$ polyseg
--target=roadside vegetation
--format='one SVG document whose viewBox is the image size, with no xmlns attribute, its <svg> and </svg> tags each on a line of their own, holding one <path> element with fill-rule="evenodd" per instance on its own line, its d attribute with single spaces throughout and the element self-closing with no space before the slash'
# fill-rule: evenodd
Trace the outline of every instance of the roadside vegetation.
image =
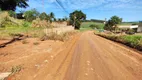
<svg viewBox="0 0 142 80">
<path fill-rule="evenodd" d="M 9 11 L 0 11 L 0 40 L 11 39 L 13 39 L 14 35 L 21 35 L 32 38 L 40 38 L 44 36 L 46 36 L 47 39 L 46 40 L 50 39 L 55 40 L 59 40 L 64 41 L 63 37 L 64 38 L 66 38 L 65 35 L 66 37 L 68 33 L 70 34 L 71 32 L 66 33 L 58 34 L 55 32 L 53 32 L 51 31 L 50 35 L 45 33 L 44 30 L 47 29 L 52 29 L 56 27 L 56 26 L 52 25 L 55 24 L 62 24 L 63 22 L 67 23 L 69 22 L 67 17 L 66 17 L 62 19 L 56 19 L 54 13 L 50 12 L 52 13 L 48 14 L 44 13 L 46 12 L 40 13 L 35 9 L 32 9 L 23 13 L 24 17 L 23 19 L 19 19 L 15 17 L 15 14 L 16 15 L 14 11 L 10 11 L 10 14 Z M 14 16 L 10 16 L 11 15 L 12 15 Z"/>
<path fill-rule="evenodd" d="M 129 25 L 136 24 L 134 25 L 139 24 L 135 22 L 125 23 L 127 22 L 122 23 L 122 18 L 120 18 L 117 16 L 112 16 L 106 23 L 104 26 L 104 30 L 102 31 L 98 31 L 100 30 L 96 29 L 95 34 L 99 36 L 103 37 L 107 39 L 121 43 L 133 48 L 137 49 L 141 51 L 142 51 L 142 36 L 140 33 L 139 35 L 133 34 L 137 32 L 133 29 L 121 29 L 117 27 L 120 25 Z M 97 26 L 93 26 L 93 27 L 98 28 Z"/>
<path fill-rule="evenodd" d="M 120 35 L 110 34 L 98 33 L 94 33 L 100 36 L 111 40 L 114 41 L 124 44 L 131 47 L 139 50 L 142 51 L 142 36 L 140 35 Z"/>
</svg>

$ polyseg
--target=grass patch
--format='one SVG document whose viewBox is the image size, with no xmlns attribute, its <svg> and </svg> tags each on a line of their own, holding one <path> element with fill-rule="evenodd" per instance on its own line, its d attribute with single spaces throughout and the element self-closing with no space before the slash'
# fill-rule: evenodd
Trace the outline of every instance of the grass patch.
<svg viewBox="0 0 142 80">
<path fill-rule="evenodd" d="M 112 34 L 106 34 L 98 33 L 94 33 L 100 36 L 111 40 L 114 41 L 124 44 L 128 46 L 139 50 L 142 51 L 142 36 L 140 35 L 120 35 L 120 36 Z"/>
<path fill-rule="evenodd" d="M 138 22 L 123 22 L 120 24 L 118 25 L 120 26 L 124 25 L 125 26 L 129 26 L 133 24 L 139 25 L 138 24 L 140 23 Z"/>
<path fill-rule="evenodd" d="M 11 38 L 12 37 L 11 34 L 26 34 L 31 36 L 32 37 L 36 37 L 40 36 L 43 32 L 43 28 L 39 28 L 27 27 L 22 27 L 24 26 L 20 27 L 13 27 L 15 26 L 11 27 L 0 28 L 0 35 L 1 33 L 0 38 L 1 39 Z"/>
<path fill-rule="evenodd" d="M 104 25 L 103 23 L 93 22 L 82 22 L 81 26 L 80 31 L 93 30 L 90 26 L 91 25 L 99 25 L 97 26 L 101 29 L 103 29 Z"/>
</svg>

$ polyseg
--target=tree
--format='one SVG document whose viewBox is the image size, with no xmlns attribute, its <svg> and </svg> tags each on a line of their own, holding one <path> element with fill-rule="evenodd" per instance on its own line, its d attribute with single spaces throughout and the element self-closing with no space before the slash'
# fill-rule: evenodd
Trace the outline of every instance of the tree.
<svg viewBox="0 0 142 80">
<path fill-rule="evenodd" d="M 105 25 L 104 29 L 109 30 L 111 31 L 116 29 L 118 24 L 120 24 L 122 22 L 122 18 L 120 18 L 117 16 L 112 16 L 110 20 L 108 20 L 108 21 Z"/>
<path fill-rule="evenodd" d="M 24 14 L 25 19 L 28 21 L 32 21 L 38 17 L 39 16 L 39 12 L 35 9 L 31 9 L 33 10 L 26 11 Z"/>
<path fill-rule="evenodd" d="M 54 21 L 57 21 L 56 17 L 55 19 L 54 17 Z"/>
<path fill-rule="evenodd" d="M 49 16 L 44 12 L 42 13 L 41 13 L 39 17 L 41 20 L 45 20 L 49 21 Z"/>
<path fill-rule="evenodd" d="M 74 11 L 73 13 L 70 13 L 70 25 L 71 23 L 74 27 L 75 25 L 75 29 L 80 29 L 81 21 L 81 20 L 85 20 L 86 18 L 86 14 L 85 14 L 81 11 L 76 11 L 78 10 Z"/>
<path fill-rule="evenodd" d="M 0 0 L 0 6 L 1 10 L 11 10 L 15 11 L 16 9 L 16 7 L 25 8 L 29 6 L 27 3 L 28 0 Z"/>
<path fill-rule="evenodd" d="M 60 23 L 62 21 L 60 17 L 58 20 Z"/>
<path fill-rule="evenodd" d="M 121 23 L 122 22 L 122 18 L 120 18 L 117 16 L 112 16 L 110 20 L 111 20 L 111 21 L 114 26 Z"/>
<path fill-rule="evenodd" d="M 52 22 L 55 16 L 53 12 L 52 11 L 49 15 L 50 19 L 50 22 Z"/>
</svg>

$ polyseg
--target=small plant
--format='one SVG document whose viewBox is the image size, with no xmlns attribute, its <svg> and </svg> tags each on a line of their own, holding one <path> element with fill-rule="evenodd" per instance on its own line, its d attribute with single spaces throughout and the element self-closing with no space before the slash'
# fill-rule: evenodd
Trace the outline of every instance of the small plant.
<svg viewBox="0 0 142 80">
<path fill-rule="evenodd" d="M 31 25 L 27 22 L 25 22 L 21 25 L 23 25 L 23 27 L 29 27 Z"/>
<path fill-rule="evenodd" d="M 32 44 L 36 45 L 39 45 L 39 42 L 35 42 Z"/>
<path fill-rule="evenodd" d="M 25 39 L 24 41 L 23 39 L 22 44 L 27 44 L 28 43 Z"/>
<path fill-rule="evenodd" d="M 22 68 L 20 64 L 19 66 L 13 66 L 11 70 L 12 74 L 12 75 L 16 73 L 21 71 Z"/>
</svg>

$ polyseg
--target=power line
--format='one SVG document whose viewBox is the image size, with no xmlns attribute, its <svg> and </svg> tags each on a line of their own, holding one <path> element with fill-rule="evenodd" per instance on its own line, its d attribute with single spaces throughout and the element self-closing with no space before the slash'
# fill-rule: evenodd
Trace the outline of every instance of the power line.
<svg viewBox="0 0 142 80">
<path fill-rule="evenodd" d="M 68 14 L 70 13 L 67 11 L 59 0 L 56 0 L 56 1 L 61 8 Z"/>
</svg>

